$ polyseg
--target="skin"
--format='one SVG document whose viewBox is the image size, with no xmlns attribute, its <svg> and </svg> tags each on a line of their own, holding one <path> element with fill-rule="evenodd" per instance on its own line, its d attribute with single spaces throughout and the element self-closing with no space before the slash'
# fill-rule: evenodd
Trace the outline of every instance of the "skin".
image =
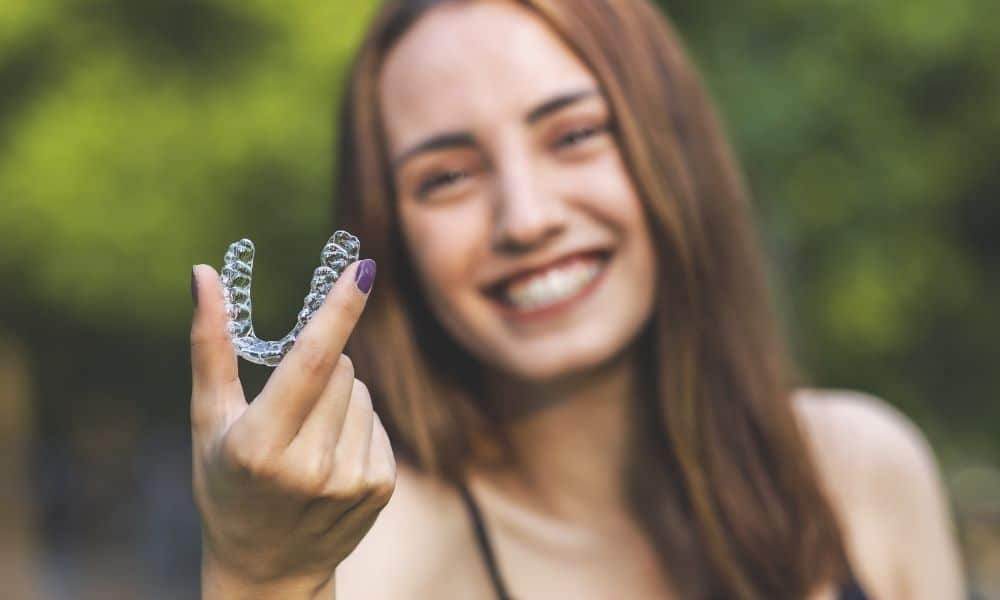
<svg viewBox="0 0 1000 600">
<path fill-rule="evenodd" d="M 202 589 L 204 598 L 330 597 L 334 589 L 333 570 L 355 547 L 393 493 L 397 471 L 389 440 L 374 411 L 365 385 L 355 378 L 350 360 L 340 352 L 363 309 L 367 296 L 353 282 L 359 262 L 347 269 L 258 396 L 248 404 L 238 377 L 236 356 L 227 335 L 224 303 L 218 274 L 208 265 L 196 265 L 192 273 L 192 290 L 197 302 L 191 330 L 192 382 L 191 406 L 194 496 L 202 519 L 203 543 Z"/>
<path fill-rule="evenodd" d="M 444 20 L 462 7 L 443 7 L 400 42 L 384 65 L 381 106 L 394 160 L 402 231 L 428 301 L 448 332 L 501 378 L 514 377 L 532 386 L 595 368 L 626 347 L 652 312 L 655 279 L 655 257 L 639 202 L 608 127 L 611 114 L 591 73 L 535 21 L 521 28 L 509 27 L 483 38 L 480 24 L 452 29 Z M 508 273 L 591 247 L 613 251 L 603 282 L 582 305 L 554 317 L 527 322 L 503 316 L 482 289 Z M 427 140 L 448 134 L 468 137 L 468 141 L 443 148 L 414 152 Z M 489 11 L 510 12 L 508 7 L 490 7 L 470 18 L 489 18 Z M 444 32 L 448 33 L 429 45 L 424 37 Z M 554 109 L 550 103 L 562 98 L 568 103 Z"/>
<path fill-rule="evenodd" d="M 396 170 L 400 221 L 423 289 L 436 316 L 461 345 L 487 366 L 487 394 L 509 414 L 512 441 L 530 461 L 526 472 L 470 470 L 469 485 L 484 513 L 507 584 L 516 598 L 674 598 L 649 545 L 630 519 L 618 488 L 626 440 L 625 399 L 634 393 L 632 341 L 651 315 L 656 262 L 642 213 L 613 138 L 603 130 L 608 109 L 598 93 L 582 96 L 536 119 L 525 118 L 548 100 L 597 89 L 592 75 L 541 21 L 511 2 L 481 1 L 444 4 L 421 18 L 390 53 L 380 75 L 380 105 Z M 206 542 L 206 597 L 330 597 L 334 582 L 324 570 L 336 564 L 336 598 L 489 598 L 492 588 L 459 496 L 444 484 L 391 461 L 387 443 L 366 450 L 377 459 L 366 488 L 334 482 L 337 469 L 321 470 L 324 494 L 295 483 L 306 465 L 340 442 L 315 438 L 298 443 L 297 460 L 276 461 L 285 451 L 266 452 L 253 469 L 224 479 L 196 450 L 196 491 L 210 540 Z M 794 405 L 844 529 L 853 566 L 866 589 L 878 599 L 959 599 L 963 592 L 954 534 L 932 452 L 913 423 L 878 399 L 846 392 L 801 390 Z M 534 266 L 577 249 L 594 246 L 613 251 L 602 282 L 590 295 L 563 312 L 529 322 L 505 315 L 483 294 L 482 287 L 515 269 Z M 294 500 L 291 506 L 307 506 L 313 498 L 361 498 L 365 489 L 378 492 L 353 527 L 337 526 L 338 504 L 327 507 L 325 536 L 286 538 L 296 530 L 289 526 L 260 539 L 267 504 L 254 513 L 254 502 Z M 246 439 L 279 435 L 271 429 L 290 428 L 324 406 L 330 415 L 355 404 L 352 394 L 323 392 L 326 367 L 302 372 L 311 391 L 290 391 L 297 414 L 255 419 Z M 197 383 L 191 406 L 201 441 L 211 447 L 232 420 L 220 406 L 220 391 Z M 312 351 L 328 358 L 303 362 L 328 365 L 332 389 L 345 332 L 330 333 L 317 324 Z M 361 391 L 361 432 L 370 427 L 372 443 L 384 434 Z M 451 145 L 415 153 L 425 140 L 448 133 Z M 347 300 L 333 301 L 354 318 L 360 309 L 344 287 Z M 825 586 L 813 599 L 832 598 L 833 586 Z M 208 493 L 226 481 L 228 494 Z M 284 397 L 271 403 L 274 411 L 290 402 Z M 234 551 L 241 561 L 220 560 Z M 335 455 L 349 462 L 350 450 Z"/>
</svg>

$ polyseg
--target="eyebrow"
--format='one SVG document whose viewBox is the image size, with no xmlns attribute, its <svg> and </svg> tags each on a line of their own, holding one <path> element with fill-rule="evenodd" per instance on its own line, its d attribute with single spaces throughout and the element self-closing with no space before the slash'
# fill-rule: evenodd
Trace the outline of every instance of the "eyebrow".
<svg viewBox="0 0 1000 600">
<path fill-rule="evenodd" d="M 430 151 L 453 148 L 468 147 L 474 147 L 476 144 L 474 136 L 470 133 L 463 131 L 444 133 L 432 136 L 415 145 L 402 153 L 392 161 L 393 168 L 398 169 L 408 160 L 418 154 Z M 534 124 L 545 117 L 581 100 L 598 95 L 598 90 L 590 88 L 561 94 L 542 103 L 529 111 L 524 120 L 529 125 Z"/>
<path fill-rule="evenodd" d="M 562 94 L 544 102 L 530 111 L 525 118 L 526 123 L 533 124 L 550 114 L 586 98 L 597 95 L 597 89 L 586 89 Z"/>
</svg>

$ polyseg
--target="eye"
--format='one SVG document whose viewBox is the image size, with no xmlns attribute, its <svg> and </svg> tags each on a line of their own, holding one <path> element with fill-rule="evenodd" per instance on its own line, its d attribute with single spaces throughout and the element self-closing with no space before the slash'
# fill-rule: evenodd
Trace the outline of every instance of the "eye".
<svg viewBox="0 0 1000 600">
<path fill-rule="evenodd" d="M 449 185 L 458 181 L 466 177 L 467 173 L 461 170 L 449 170 L 433 174 L 421 181 L 417 189 L 417 195 L 422 198 L 440 187 Z"/>
<path fill-rule="evenodd" d="M 557 149 L 576 145 L 605 131 L 608 127 L 603 125 L 601 126 L 587 126 L 574 129 L 568 132 L 557 139 L 554 145 Z"/>
</svg>

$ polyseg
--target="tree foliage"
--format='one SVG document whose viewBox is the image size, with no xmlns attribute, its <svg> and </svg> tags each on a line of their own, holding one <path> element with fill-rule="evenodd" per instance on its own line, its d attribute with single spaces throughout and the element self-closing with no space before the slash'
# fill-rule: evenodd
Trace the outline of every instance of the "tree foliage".
<svg viewBox="0 0 1000 600">
<path fill-rule="evenodd" d="M 1000 68 L 1000 21 L 984 17 L 991 12 L 986 0 L 893 0 L 875 3 L 835 0 L 808 3 L 770 0 L 748 4 L 663 2 L 677 22 L 725 114 L 754 191 L 769 246 L 780 270 L 785 306 L 799 353 L 819 384 L 867 389 L 904 406 L 940 435 L 963 433 L 966 442 L 990 444 L 1000 419 L 996 365 L 1000 356 L 1000 241 L 996 232 L 1000 226 Z"/>
<path fill-rule="evenodd" d="M 330 226 L 333 117 L 346 64 L 374 7 L 371 2 L 266 2 L 262 0 L 36 0 L 7 3 L 0 18 L 0 266 L 9 328 L 31 335 L 24 315 L 59 314 L 62 321 L 86 330 L 131 332 L 149 340 L 175 340 L 187 330 L 187 269 L 196 261 L 218 264 L 228 242 L 246 236 L 257 241 L 260 285 L 254 292 L 264 334 L 278 336 L 288 326 Z M 864 388 L 905 406 L 923 422 L 989 448 L 1000 420 L 995 366 L 1000 358 L 998 204 L 1000 140 L 1000 32 L 987 0 L 888 0 L 884 2 L 763 0 L 755 3 L 664 1 L 719 103 L 751 182 L 769 249 L 779 268 L 783 305 L 798 350 L 818 385 Z"/>
</svg>

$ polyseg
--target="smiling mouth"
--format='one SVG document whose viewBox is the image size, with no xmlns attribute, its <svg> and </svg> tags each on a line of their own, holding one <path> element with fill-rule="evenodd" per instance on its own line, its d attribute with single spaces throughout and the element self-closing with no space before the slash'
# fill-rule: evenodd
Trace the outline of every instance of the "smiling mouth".
<svg viewBox="0 0 1000 600">
<path fill-rule="evenodd" d="M 494 286 L 487 291 L 487 295 L 497 303 L 505 313 L 520 316 L 530 316 L 553 312 L 581 298 L 594 288 L 605 268 L 610 255 L 608 251 L 594 251 L 570 256 L 541 270 L 517 277 Z"/>
</svg>

